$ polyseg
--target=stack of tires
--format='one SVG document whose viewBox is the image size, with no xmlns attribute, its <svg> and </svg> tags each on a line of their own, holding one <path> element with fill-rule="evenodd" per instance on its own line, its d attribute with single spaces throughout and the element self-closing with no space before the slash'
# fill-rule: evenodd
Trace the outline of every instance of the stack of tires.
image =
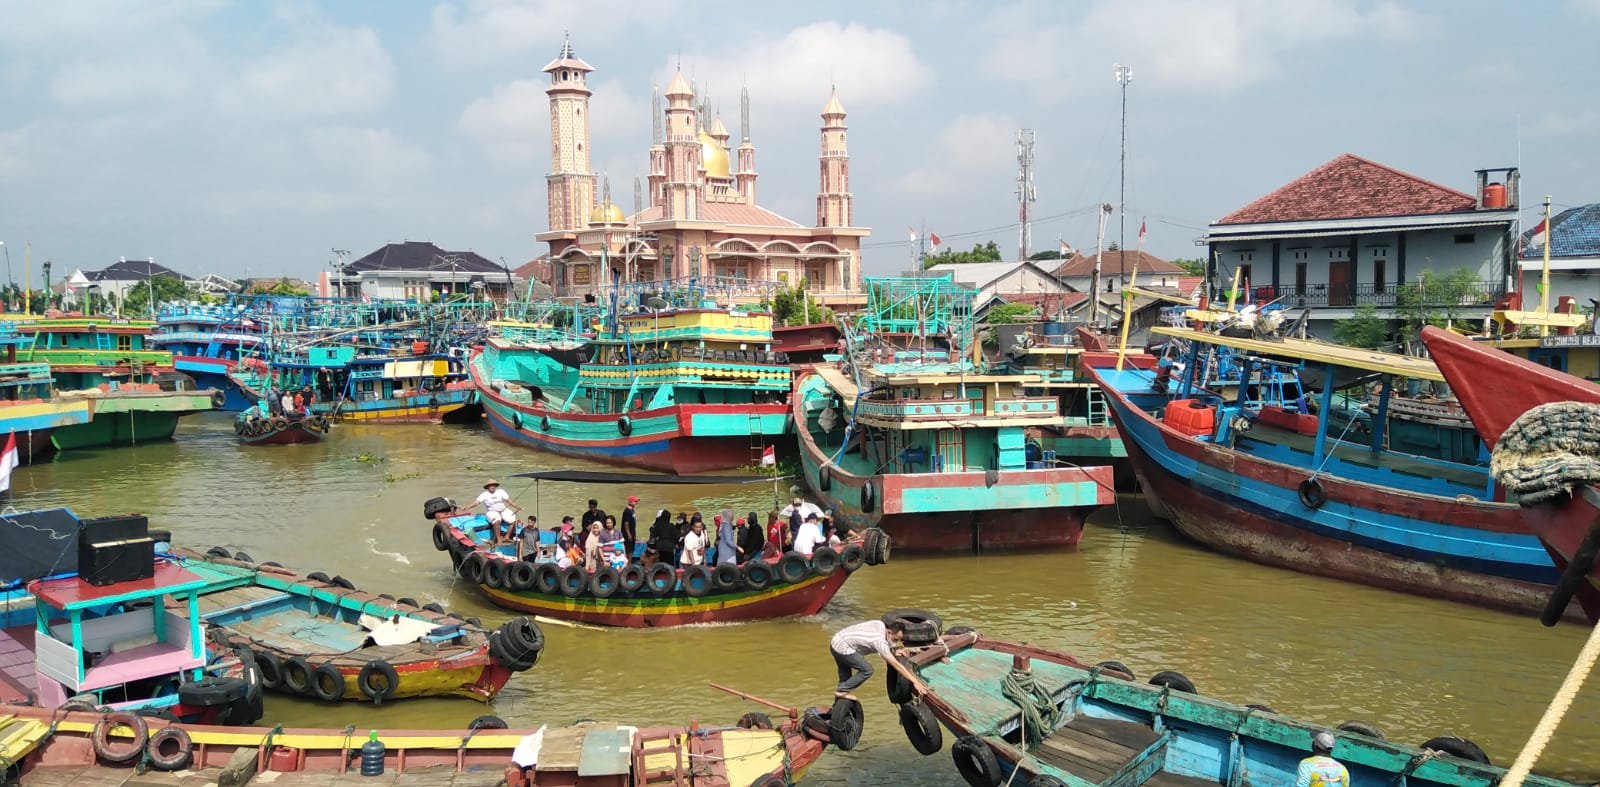
<svg viewBox="0 0 1600 787">
<path fill-rule="evenodd" d="M 902 673 L 891 666 L 886 672 L 886 686 L 889 700 L 899 707 L 899 720 L 908 740 L 919 753 L 925 756 L 934 754 L 942 748 L 942 730 L 937 719 L 929 708 L 916 695 L 913 686 Z M 896 621 L 904 626 L 904 644 L 908 646 L 925 646 L 937 643 L 943 635 L 942 620 L 934 613 L 916 609 L 894 609 L 883 615 L 882 620 L 887 625 Z"/>
<path fill-rule="evenodd" d="M 528 617 L 518 617 L 507 622 L 490 634 L 488 641 L 489 654 L 498 662 L 515 672 L 525 671 L 536 665 L 544 646 L 544 639 L 541 628 Z"/>
</svg>

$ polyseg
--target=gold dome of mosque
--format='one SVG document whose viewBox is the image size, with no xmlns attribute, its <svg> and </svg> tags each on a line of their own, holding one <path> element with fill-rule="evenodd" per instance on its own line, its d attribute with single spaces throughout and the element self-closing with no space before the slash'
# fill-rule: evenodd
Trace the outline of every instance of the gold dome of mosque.
<svg viewBox="0 0 1600 787">
<path fill-rule="evenodd" d="M 627 217 L 621 209 L 610 201 L 606 200 L 594 208 L 589 215 L 589 224 L 593 225 L 608 224 L 623 224 L 627 223 Z"/>
<path fill-rule="evenodd" d="M 730 163 L 728 153 L 719 141 L 713 137 L 705 130 L 701 130 L 697 136 L 702 147 L 701 154 L 701 163 L 708 177 L 725 178 L 730 177 Z"/>
</svg>

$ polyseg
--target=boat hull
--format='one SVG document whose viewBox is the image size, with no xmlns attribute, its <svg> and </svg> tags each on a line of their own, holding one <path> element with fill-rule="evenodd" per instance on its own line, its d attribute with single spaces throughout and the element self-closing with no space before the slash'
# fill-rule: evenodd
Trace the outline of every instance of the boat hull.
<svg viewBox="0 0 1600 787">
<path fill-rule="evenodd" d="M 68 451 L 126 445 L 170 439 L 175 432 L 179 417 L 178 413 L 136 410 L 119 412 L 97 412 L 88 424 L 59 427 L 51 433 L 51 440 L 57 450 Z"/>
<path fill-rule="evenodd" d="M 189 375 L 194 381 L 198 389 L 205 391 L 222 391 L 224 395 L 223 403 L 213 409 L 228 412 L 240 412 L 249 407 L 254 402 L 228 377 L 232 363 L 226 360 L 196 356 L 174 356 L 174 364 L 176 369 Z"/>
<path fill-rule="evenodd" d="M 240 442 L 245 445 L 282 445 L 320 442 L 325 435 L 302 421 L 295 420 L 289 422 L 281 428 L 264 434 L 254 435 L 239 434 Z"/>
<path fill-rule="evenodd" d="M 416 423 L 438 424 L 454 417 L 456 412 L 473 404 L 476 392 L 469 388 L 461 388 L 403 397 L 390 397 L 369 401 L 344 401 L 333 404 L 317 404 L 314 412 L 343 421 L 373 424 Z"/>
</svg>

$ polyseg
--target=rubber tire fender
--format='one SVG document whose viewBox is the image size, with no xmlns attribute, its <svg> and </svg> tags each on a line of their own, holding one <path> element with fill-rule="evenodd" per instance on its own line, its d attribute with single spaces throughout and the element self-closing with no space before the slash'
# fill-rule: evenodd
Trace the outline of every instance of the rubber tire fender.
<svg viewBox="0 0 1600 787">
<path fill-rule="evenodd" d="M 838 552 L 830 547 L 822 546 L 814 550 L 811 561 L 811 570 L 817 575 L 826 577 L 836 573 L 840 568 L 842 561 Z"/>
<path fill-rule="evenodd" d="M 686 594 L 693 598 L 700 598 L 706 595 L 712 588 L 712 572 L 703 565 L 695 565 L 683 569 L 681 584 Z"/>
<path fill-rule="evenodd" d="M 1193 694 L 1199 694 L 1193 682 L 1181 673 L 1174 671 L 1161 671 L 1152 676 L 1148 683 L 1152 685 L 1165 687 L 1175 691 L 1181 691 Z"/>
<path fill-rule="evenodd" d="M 428 405 L 430 409 L 438 409 L 440 405 L 439 399 L 435 396 L 431 396 L 428 401 Z"/>
<path fill-rule="evenodd" d="M 913 646 L 929 645 L 938 641 L 943 632 L 942 619 L 936 614 L 925 610 L 910 608 L 891 609 L 880 618 L 885 625 L 897 619 L 905 624 L 904 643 Z"/>
<path fill-rule="evenodd" d="M 646 578 L 646 572 L 644 567 L 637 563 L 629 563 L 619 571 L 619 581 L 621 589 L 629 593 L 636 593 L 644 586 Z"/>
<path fill-rule="evenodd" d="M 332 585 L 346 590 L 355 591 L 356 589 L 352 582 L 346 578 L 340 575 L 334 575 L 328 582 Z"/>
<path fill-rule="evenodd" d="M 1492 765 L 1490 759 L 1482 749 L 1470 740 L 1455 735 L 1446 735 L 1433 738 L 1421 744 L 1418 748 L 1434 750 L 1460 759 L 1487 765 Z"/>
<path fill-rule="evenodd" d="M 345 679 L 338 669 L 328 662 L 317 666 L 312 670 L 310 686 L 311 695 L 325 702 L 336 702 L 342 700 L 345 692 Z"/>
<path fill-rule="evenodd" d="M 866 564 L 866 550 L 859 544 L 850 543 L 842 546 L 839 552 L 840 566 L 848 573 L 853 573 Z"/>
<path fill-rule="evenodd" d="M 881 565 L 889 562 L 892 544 L 892 540 L 890 536 L 879 528 L 874 527 L 867 530 L 863 541 L 863 545 L 866 553 L 866 564 L 871 565 Z"/>
<path fill-rule="evenodd" d="M 505 585 L 509 564 L 505 561 L 497 559 L 490 559 L 485 556 L 479 574 L 482 584 L 493 589 L 503 589 Z"/>
<path fill-rule="evenodd" d="M 921 702 L 907 702 L 900 705 L 899 712 L 899 720 L 909 742 L 920 755 L 929 756 L 938 752 L 942 747 L 942 729 L 937 719 L 929 708 Z"/>
<path fill-rule="evenodd" d="M 618 419 L 616 423 L 619 434 L 624 437 L 630 436 L 632 432 L 632 428 L 631 419 L 627 416 L 623 416 Z"/>
<path fill-rule="evenodd" d="M 773 723 L 768 714 L 758 711 L 752 711 L 744 714 L 737 721 L 736 726 L 743 729 L 748 729 L 769 730 L 774 729 Z"/>
<path fill-rule="evenodd" d="M 295 656 L 283 663 L 283 688 L 293 694 L 304 696 L 310 694 L 312 679 L 312 669 L 307 659 L 301 656 Z"/>
<path fill-rule="evenodd" d="M 821 492 L 827 492 L 831 490 L 832 474 L 831 465 L 827 464 L 822 464 L 818 470 L 818 487 Z"/>
<path fill-rule="evenodd" d="M 587 571 L 581 566 L 573 565 L 561 571 L 558 583 L 561 594 L 569 598 L 578 598 L 582 596 L 589 585 L 589 577 Z"/>
<path fill-rule="evenodd" d="M 541 417 L 540 424 L 541 430 L 547 433 L 551 430 L 551 423 L 548 415 L 546 415 Z"/>
<path fill-rule="evenodd" d="M 660 597 L 672 593 L 678 583 L 678 573 L 671 565 L 664 563 L 658 563 L 647 569 L 645 579 L 645 587 L 655 596 Z"/>
<path fill-rule="evenodd" d="M 508 729 L 507 723 L 500 717 L 493 715 L 483 715 L 472 719 L 467 726 L 468 731 L 483 730 L 499 730 Z"/>
<path fill-rule="evenodd" d="M 457 541 L 452 535 L 448 526 L 444 522 L 435 521 L 432 530 L 432 537 L 435 548 L 439 551 L 448 551 L 452 543 Z"/>
<path fill-rule="evenodd" d="M 146 753 L 153 768 L 159 771 L 171 772 L 185 769 L 192 763 L 193 743 L 188 733 L 182 727 L 167 726 L 159 729 L 150 735 L 146 744 Z M 175 746 L 175 751 L 170 753 L 163 751 L 163 747 L 170 743 Z"/>
<path fill-rule="evenodd" d="M 324 572 L 318 571 L 314 571 L 305 575 L 305 579 L 309 581 L 314 581 L 329 584 L 331 583 L 331 578 Z"/>
<path fill-rule="evenodd" d="M 1300 483 L 1298 490 L 1299 500 L 1308 508 L 1317 509 L 1323 506 L 1327 500 L 1326 492 L 1320 481 L 1314 478 L 1308 478 Z"/>
<path fill-rule="evenodd" d="M 911 702 L 915 699 L 915 690 L 913 684 L 902 675 L 898 670 L 891 667 L 885 671 L 885 682 L 888 699 L 892 704 L 903 704 Z"/>
<path fill-rule="evenodd" d="M 740 568 L 735 563 L 718 563 L 712 570 L 711 580 L 713 588 L 720 592 L 730 592 L 737 589 L 741 578 Z"/>
<path fill-rule="evenodd" d="M 1001 773 L 998 761 L 994 753 L 983 739 L 976 736 L 961 736 L 952 744 L 951 752 L 958 771 L 967 782 L 974 787 L 997 787 L 1001 782 Z"/>
<path fill-rule="evenodd" d="M 209 676 L 193 681 L 182 684 L 178 690 L 178 699 L 182 704 L 195 707 L 219 707 L 247 697 L 249 685 L 245 679 L 233 677 Z"/>
<path fill-rule="evenodd" d="M 97 758 L 109 763 L 118 764 L 130 762 L 136 759 L 142 754 L 149 739 L 149 730 L 145 719 L 132 712 L 126 711 L 116 711 L 104 715 L 96 724 L 91 734 L 92 748 Z M 132 741 L 128 742 L 120 738 L 113 740 L 110 735 L 112 730 L 121 727 L 129 727 L 134 733 Z"/>
<path fill-rule="evenodd" d="M 777 563 L 776 570 L 778 577 L 785 583 L 794 584 L 804 580 L 810 570 L 806 558 L 802 553 L 791 551 L 782 556 Z"/>
<path fill-rule="evenodd" d="M 262 650 L 255 653 L 255 661 L 260 673 L 263 686 L 268 689 L 277 690 L 284 686 L 284 666 L 282 661 L 274 652 Z"/>
<path fill-rule="evenodd" d="M 561 570 L 555 563 L 540 563 L 535 566 L 534 582 L 533 588 L 536 592 L 547 595 L 560 595 L 560 578 Z"/>
<path fill-rule="evenodd" d="M 205 552 L 205 557 L 210 558 L 232 559 L 231 557 L 232 553 L 225 548 L 218 546 L 213 546 Z"/>
<path fill-rule="evenodd" d="M 221 390 L 213 390 L 209 398 L 211 402 L 213 409 L 220 409 L 224 407 L 226 403 L 226 393 Z"/>
<path fill-rule="evenodd" d="M 776 579 L 776 574 L 771 564 L 763 560 L 757 559 L 746 562 L 742 572 L 742 579 L 746 586 L 753 590 L 764 590 L 771 586 Z"/>
<path fill-rule="evenodd" d="M 481 552 L 474 551 L 465 557 L 458 569 L 459 576 L 464 580 L 472 584 L 482 584 L 484 567 L 487 560 Z"/>
<path fill-rule="evenodd" d="M 1386 736 L 1381 728 L 1371 723 L 1359 720 L 1347 720 L 1337 726 L 1337 730 L 1353 733 L 1385 741 Z"/>
<path fill-rule="evenodd" d="M 860 493 L 860 510 L 864 513 L 870 513 L 874 512 L 876 504 L 876 491 L 872 481 L 869 479 L 863 481 Z"/>
<path fill-rule="evenodd" d="M 367 663 L 360 672 L 357 679 L 358 686 L 362 693 L 376 704 L 394 696 L 398 689 L 400 679 L 394 667 L 383 659 L 377 659 Z M 384 680 L 381 685 L 374 681 L 373 677 L 380 677 Z"/>
<path fill-rule="evenodd" d="M 845 697 L 835 699 L 828 716 L 829 739 L 832 744 L 842 751 L 851 751 L 858 743 L 864 728 L 864 715 L 859 701 Z"/>
<path fill-rule="evenodd" d="M 1122 662 L 1114 660 L 1108 660 L 1096 663 L 1095 666 L 1101 669 L 1102 673 L 1130 681 L 1137 681 L 1136 674 Z"/>
<path fill-rule="evenodd" d="M 620 588 L 620 574 L 616 569 L 608 565 L 602 565 L 590 576 L 589 585 L 589 591 L 596 599 L 607 599 L 613 596 Z"/>
<path fill-rule="evenodd" d="M 533 588 L 537 571 L 534 564 L 524 560 L 518 560 L 509 564 L 506 571 L 504 582 L 505 589 L 517 592 L 527 591 Z"/>
<path fill-rule="evenodd" d="M 440 615 L 444 615 L 444 610 L 441 605 L 435 602 L 429 602 L 420 607 L 421 610 L 435 613 Z"/>
</svg>

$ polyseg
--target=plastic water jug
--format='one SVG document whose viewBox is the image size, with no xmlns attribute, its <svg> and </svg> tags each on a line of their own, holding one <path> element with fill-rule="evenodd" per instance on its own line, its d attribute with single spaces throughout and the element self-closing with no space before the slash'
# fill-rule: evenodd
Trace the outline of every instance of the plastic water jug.
<svg viewBox="0 0 1600 787">
<path fill-rule="evenodd" d="M 378 738 L 378 731 L 374 730 L 370 732 L 368 741 L 362 745 L 360 752 L 361 756 L 360 772 L 361 776 L 376 776 L 383 775 L 385 768 L 385 746 Z"/>
</svg>

